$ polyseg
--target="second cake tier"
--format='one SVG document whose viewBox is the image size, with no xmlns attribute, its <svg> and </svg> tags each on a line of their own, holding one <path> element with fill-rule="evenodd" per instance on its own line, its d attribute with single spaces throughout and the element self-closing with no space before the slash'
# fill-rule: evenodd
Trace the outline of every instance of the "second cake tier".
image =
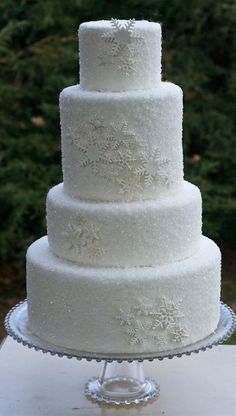
<svg viewBox="0 0 236 416">
<path fill-rule="evenodd" d="M 166 196 L 156 201 L 148 201 L 125 203 L 94 203 L 82 201 L 71 197 L 64 191 L 63 184 L 57 185 L 50 190 L 47 200 L 47 223 L 50 248 L 59 257 L 85 265 L 106 266 L 146 266 L 157 264 L 171 263 L 191 256 L 198 250 L 201 237 L 201 196 L 199 188 L 185 181 L 183 188 L 178 195 Z"/>
<path fill-rule="evenodd" d="M 60 110 L 62 141 L 62 164 L 65 189 L 71 195 L 84 200 L 103 201 L 123 201 L 157 199 L 163 195 L 178 193 L 183 181 L 182 124 L 182 90 L 176 85 L 163 81 L 158 87 L 146 90 L 115 92 L 103 92 L 85 91 L 78 85 L 64 89 L 60 96 Z"/>
</svg>

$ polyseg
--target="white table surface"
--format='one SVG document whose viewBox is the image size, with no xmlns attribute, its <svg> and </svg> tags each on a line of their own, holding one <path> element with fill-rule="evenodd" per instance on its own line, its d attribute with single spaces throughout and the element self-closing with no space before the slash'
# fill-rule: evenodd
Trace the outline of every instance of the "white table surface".
<svg viewBox="0 0 236 416">
<path fill-rule="evenodd" d="M 8 337 L 3 344 L 0 353 L 0 416 L 124 416 L 229 416 L 236 416 L 236 346 L 219 346 L 205 352 L 184 357 L 144 363 L 145 374 L 155 379 L 160 383 L 161 389 L 160 397 L 151 403 L 139 406 L 126 408 L 119 408 L 93 403 L 84 396 L 83 390 L 85 382 L 94 375 L 98 375 L 101 367 L 101 363 L 82 361 L 78 361 L 74 359 L 60 358 L 32 350 L 17 343 Z"/>
</svg>

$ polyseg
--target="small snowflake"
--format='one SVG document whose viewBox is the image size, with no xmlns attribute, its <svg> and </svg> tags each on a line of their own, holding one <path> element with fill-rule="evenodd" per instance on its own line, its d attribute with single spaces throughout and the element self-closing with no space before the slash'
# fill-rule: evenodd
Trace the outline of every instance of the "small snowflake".
<svg viewBox="0 0 236 416">
<path fill-rule="evenodd" d="M 153 306 L 147 299 L 143 299 L 142 302 L 140 300 L 137 305 L 133 307 L 133 310 L 137 312 L 137 315 L 149 316 L 153 315 Z"/>
<path fill-rule="evenodd" d="M 100 261 L 104 261 L 104 249 L 94 244 L 92 244 L 90 250 L 90 257 L 94 259 L 96 261 L 94 262 Z"/>
<path fill-rule="evenodd" d="M 98 166 L 100 162 L 104 160 L 104 152 L 107 148 L 108 146 L 105 142 L 99 143 L 99 142 L 96 136 L 97 135 L 88 135 L 90 136 L 86 137 L 86 141 L 81 139 L 77 140 L 76 144 L 79 149 L 81 152 L 81 157 L 79 161 L 81 166 L 85 167 L 86 166 L 91 166 L 92 169 L 95 174 L 98 172 Z"/>
<path fill-rule="evenodd" d="M 137 70 L 136 65 L 136 61 L 135 59 L 131 57 L 124 56 L 120 58 L 119 62 L 119 66 L 118 66 L 121 71 L 124 75 L 128 76 L 134 72 L 138 71 Z"/>
<path fill-rule="evenodd" d="M 119 192 L 126 200 L 134 200 L 140 197 L 140 193 L 143 191 L 143 187 L 140 181 L 138 180 L 137 182 L 137 178 L 131 174 L 127 175 L 122 178 L 120 178 L 119 183 L 118 181 L 120 187 Z"/>
<path fill-rule="evenodd" d="M 137 137 L 136 137 L 135 133 L 128 128 L 128 126 L 127 122 L 124 122 L 118 125 L 114 123 L 110 123 L 110 126 L 108 127 L 107 134 L 107 142 L 109 142 L 109 146 L 111 150 L 121 149 L 120 148 L 132 150 L 137 149 L 138 145 Z"/>
<path fill-rule="evenodd" d="M 169 328 L 175 324 L 176 320 L 179 316 L 179 311 L 177 305 L 171 302 L 167 303 L 164 299 L 162 304 L 158 309 L 158 310 L 155 314 L 155 319 L 153 325 L 153 329 L 155 329 L 159 327 L 163 328 L 161 329 Z"/>
<path fill-rule="evenodd" d="M 187 333 L 185 328 L 178 326 L 177 326 L 171 331 L 171 335 L 173 339 L 176 343 L 182 343 L 183 339 L 183 338 L 187 337 Z"/>
<path fill-rule="evenodd" d="M 130 344 L 142 344 L 144 343 L 147 336 L 145 329 L 140 325 L 138 325 L 132 328 L 127 328 L 125 332 L 129 336 L 129 340 Z"/>
<path fill-rule="evenodd" d="M 66 242 L 67 249 L 75 252 L 80 255 L 86 255 L 90 258 L 93 258 L 102 260 L 103 250 L 99 245 L 98 247 L 98 242 L 101 238 L 99 228 L 94 224 L 86 220 L 81 217 L 78 217 L 75 223 L 69 223 L 66 231 L 62 232 L 63 237 L 65 238 Z"/>
<path fill-rule="evenodd" d="M 124 326 L 125 325 L 131 325 L 132 323 L 132 319 L 135 317 L 129 312 L 127 312 L 121 309 L 119 310 L 120 314 L 115 317 L 120 321 L 120 325 Z"/>
<path fill-rule="evenodd" d="M 71 126 L 67 126 L 67 128 L 62 130 L 62 134 L 65 138 L 66 142 L 71 143 L 69 144 L 74 144 L 76 140 L 77 135 L 77 131 L 73 129 L 72 128 Z"/>
<path fill-rule="evenodd" d="M 92 127 L 92 130 L 95 131 L 103 129 L 106 127 L 105 124 L 104 119 L 101 119 L 97 118 L 93 120 L 90 123 Z"/>
<path fill-rule="evenodd" d="M 136 169 L 136 174 L 144 177 L 144 183 L 149 185 L 153 183 L 153 181 L 160 178 L 166 185 L 168 182 L 168 177 L 166 171 L 166 166 L 169 162 L 169 159 L 163 158 L 161 158 L 159 149 L 155 148 L 157 149 L 154 149 L 149 152 L 141 152 L 140 155 L 141 166 Z"/>
<path fill-rule="evenodd" d="M 62 234 L 65 238 L 66 239 L 66 243 L 68 250 L 72 250 L 77 251 L 79 248 L 79 252 L 80 251 L 82 243 L 81 238 L 82 232 L 83 234 L 83 229 L 81 225 L 82 224 L 73 224 L 69 223 L 67 229 L 68 227 L 67 231 L 62 232 Z"/>
</svg>

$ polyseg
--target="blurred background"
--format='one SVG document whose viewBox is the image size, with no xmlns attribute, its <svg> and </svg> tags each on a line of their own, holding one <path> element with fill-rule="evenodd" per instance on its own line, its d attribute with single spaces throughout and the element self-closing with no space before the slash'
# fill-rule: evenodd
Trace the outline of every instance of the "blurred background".
<svg viewBox="0 0 236 416">
<path fill-rule="evenodd" d="M 0 273 L 0 337 L 4 337 L 3 319 L 10 307 L 25 297 L 25 251 L 32 241 L 46 233 L 45 214 L 45 200 L 48 189 L 62 180 L 58 100 L 60 91 L 65 87 L 79 82 L 77 32 L 80 22 L 114 17 L 122 19 L 136 18 L 161 22 L 163 27 L 163 79 L 172 81 L 181 86 L 184 92 L 184 134 L 183 139 L 185 163 L 185 178 L 201 188 L 203 200 L 203 232 L 218 243 L 223 253 L 222 299 L 236 309 L 236 241 L 235 237 L 236 207 L 235 193 L 236 153 L 236 6 L 235 0 L 75 0 L 0 0 L 0 161 L 1 188 L 0 193 L 0 214 L 1 220 L 0 243 L 1 268 Z M 236 344 L 236 336 L 229 341 Z"/>
</svg>

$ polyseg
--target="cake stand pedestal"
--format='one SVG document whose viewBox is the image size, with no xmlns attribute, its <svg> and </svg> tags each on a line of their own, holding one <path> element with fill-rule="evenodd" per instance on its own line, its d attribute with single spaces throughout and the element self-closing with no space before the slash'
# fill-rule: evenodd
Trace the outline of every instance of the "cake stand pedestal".
<svg viewBox="0 0 236 416">
<path fill-rule="evenodd" d="M 222 343 L 228 339 L 236 329 L 236 316 L 230 307 L 222 303 L 220 307 L 220 317 L 218 325 L 216 329 L 212 334 L 200 341 L 182 348 L 155 353 L 141 354 L 102 354 L 81 352 L 63 347 L 56 346 L 41 339 L 31 332 L 28 324 L 27 301 L 23 301 L 10 310 L 5 319 L 5 327 L 9 335 L 13 337 L 16 341 L 30 348 L 61 357 L 74 358 L 79 360 L 84 359 L 88 361 L 95 360 L 98 362 L 104 361 L 104 365 L 100 376 L 94 378 L 86 383 L 85 388 L 85 394 L 92 399 L 101 402 L 118 405 L 126 405 L 142 403 L 158 396 L 159 392 L 159 387 L 156 382 L 144 377 L 142 363 L 145 359 L 151 361 L 155 359 L 162 360 L 165 358 L 181 357 L 202 351 Z"/>
</svg>

